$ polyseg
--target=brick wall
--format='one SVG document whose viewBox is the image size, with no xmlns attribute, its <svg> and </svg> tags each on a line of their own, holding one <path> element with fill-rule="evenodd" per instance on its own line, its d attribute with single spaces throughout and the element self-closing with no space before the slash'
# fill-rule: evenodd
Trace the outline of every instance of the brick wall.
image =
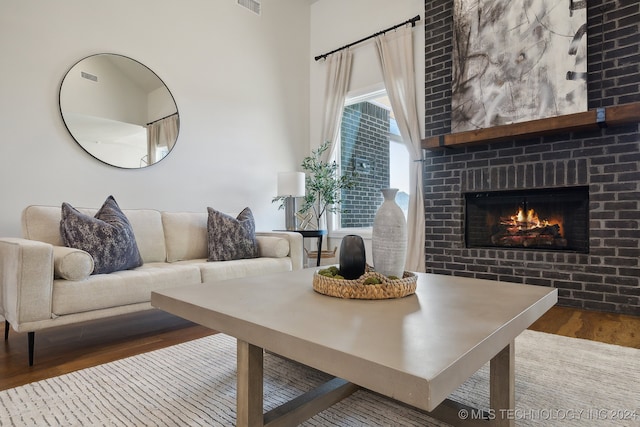
<svg viewBox="0 0 640 427">
<path fill-rule="evenodd" d="M 640 125 L 634 124 L 592 131 L 565 133 L 541 137 L 438 151 L 426 151 L 424 169 L 427 272 L 557 287 L 561 305 L 598 310 L 640 315 Z M 588 184 L 590 201 L 590 252 L 585 254 L 509 249 L 466 249 L 464 241 L 464 192 L 563 187 Z M 638 1 L 624 0 L 612 1 L 588 0 L 588 81 L 589 109 L 640 101 L 640 5 Z M 451 132 L 452 0 L 425 0 L 425 86 L 426 136 L 442 135 Z"/>
<path fill-rule="evenodd" d="M 341 166 L 351 171 L 356 165 L 356 160 L 366 162 L 369 167 L 365 170 L 361 168 L 356 168 L 358 175 L 356 189 L 343 191 L 343 198 L 341 222 L 341 227 L 371 227 L 377 210 L 383 200 L 380 189 L 389 187 L 389 133 L 390 125 L 389 111 L 372 103 L 364 102 L 345 107 L 341 129 Z"/>
</svg>

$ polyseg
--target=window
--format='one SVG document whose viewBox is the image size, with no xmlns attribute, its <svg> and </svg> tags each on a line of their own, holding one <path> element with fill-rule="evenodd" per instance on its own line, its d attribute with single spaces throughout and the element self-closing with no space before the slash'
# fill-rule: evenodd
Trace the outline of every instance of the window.
<svg viewBox="0 0 640 427">
<path fill-rule="evenodd" d="M 408 151 L 401 138 L 385 91 L 379 91 L 348 100 L 343 112 L 339 145 L 336 150 L 337 161 L 343 173 L 353 171 L 357 172 L 357 183 L 355 188 L 343 191 L 342 213 L 334 217 L 332 230 L 367 229 L 372 227 L 375 215 L 383 199 L 379 190 L 390 187 L 399 189 L 396 200 L 407 216 L 409 195 L 409 171 L 410 157 Z"/>
</svg>

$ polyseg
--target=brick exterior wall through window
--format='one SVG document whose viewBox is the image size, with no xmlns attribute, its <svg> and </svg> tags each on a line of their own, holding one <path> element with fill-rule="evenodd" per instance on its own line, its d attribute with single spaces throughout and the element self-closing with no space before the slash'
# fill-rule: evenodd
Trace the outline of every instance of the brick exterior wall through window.
<svg viewBox="0 0 640 427">
<path fill-rule="evenodd" d="M 388 110 L 368 102 L 363 102 L 345 107 L 341 128 L 341 143 L 340 164 L 343 170 L 356 170 L 358 174 L 357 183 L 355 189 L 343 191 L 343 199 L 341 221 L 341 228 L 348 228 L 371 227 L 377 210 L 383 200 L 380 190 L 389 186 L 389 144 L 390 114 Z M 357 167 L 358 162 L 368 164 L 367 168 Z"/>
</svg>

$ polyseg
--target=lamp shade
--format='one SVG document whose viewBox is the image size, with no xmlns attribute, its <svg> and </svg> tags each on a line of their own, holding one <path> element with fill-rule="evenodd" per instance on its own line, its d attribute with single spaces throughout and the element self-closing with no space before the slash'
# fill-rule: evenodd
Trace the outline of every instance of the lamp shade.
<svg viewBox="0 0 640 427">
<path fill-rule="evenodd" d="M 303 197 L 305 194 L 305 174 L 302 172 L 278 172 L 277 189 L 277 195 L 285 197 Z"/>
</svg>

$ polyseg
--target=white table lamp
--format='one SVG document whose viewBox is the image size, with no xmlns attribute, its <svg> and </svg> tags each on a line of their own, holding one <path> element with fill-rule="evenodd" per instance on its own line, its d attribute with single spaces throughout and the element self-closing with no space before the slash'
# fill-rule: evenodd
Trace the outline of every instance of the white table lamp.
<svg viewBox="0 0 640 427">
<path fill-rule="evenodd" d="M 277 189 L 277 196 L 284 197 L 285 213 L 285 225 L 287 230 L 295 230 L 297 227 L 296 214 L 297 210 L 296 203 L 296 198 L 305 196 L 305 174 L 302 172 L 278 172 Z"/>
</svg>

